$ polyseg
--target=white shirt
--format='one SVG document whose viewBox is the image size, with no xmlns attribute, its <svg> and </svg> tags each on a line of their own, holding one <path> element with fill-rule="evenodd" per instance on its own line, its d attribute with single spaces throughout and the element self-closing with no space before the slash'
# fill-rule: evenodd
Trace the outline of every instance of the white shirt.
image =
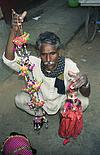
<svg viewBox="0 0 100 155">
<path fill-rule="evenodd" d="M 39 96 L 41 100 L 44 100 L 45 104 L 44 103 L 43 109 L 49 114 L 56 114 L 60 108 L 64 103 L 66 98 L 66 95 L 58 94 L 57 92 L 57 88 L 54 87 L 55 82 L 56 78 L 47 77 L 42 73 L 41 68 L 41 59 L 34 56 L 30 56 L 29 59 L 32 64 L 35 64 L 35 66 L 32 71 L 32 73 L 34 77 L 38 82 L 43 81 L 43 82 L 40 88 Z M 69 71 L 71 71 L 75 73 L 79 73 L 79 70 L 75 63 L 70 59 L 69 58 L 65 58 L 65 62 L 64 75 L 64 82 L 66 90 L 67 90 L 68 85 L 71 79 L 71 78 L 68 74 Z M 19 59 L 20 61 L 20 57 L 17 56 L 17 54 L 15 54 L 15 59 L 11 61 L 12 60 L 8 60 L 5 56 L 5 54 L 3 54 L 3 59 L 4 63 L 12 69 L 16 71 L 20 70 L 19 69 L 19 66 L 17 62 Z"/>
</svg>

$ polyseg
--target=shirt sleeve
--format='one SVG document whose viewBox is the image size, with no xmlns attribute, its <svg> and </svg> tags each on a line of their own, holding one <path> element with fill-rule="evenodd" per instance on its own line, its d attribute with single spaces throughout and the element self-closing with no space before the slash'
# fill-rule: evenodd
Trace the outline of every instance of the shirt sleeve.
<svg viewBox="0 0 100 155">
<path fill-rule="evenodd" d="M 20 56 L 19 58 L 15 52 L 15 56 L 14 60 L 10 60 L 5 57 L 5 53 L 4 51 L 2 58 L 4 63 L 10 68 L 18 72 L 19 68 L 19 66 L 17 62 L 19 60 L 20 62 Z"/>
</svg>

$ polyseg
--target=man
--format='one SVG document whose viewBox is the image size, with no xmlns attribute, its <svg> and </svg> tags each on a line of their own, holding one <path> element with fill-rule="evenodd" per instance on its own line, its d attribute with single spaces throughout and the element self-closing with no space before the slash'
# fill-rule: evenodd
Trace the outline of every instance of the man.
<svg viewBox="0 0 100 155">
<path fill-rule="evenodd" d="M 89 103 L 89 99 L 88 98 L 90 94 L 90 84 L 86 75 L 81 75 L 79 74 L 79 70 L 76 65 L 71 59 L 62 57 L 59 53 L 60 51 L 60 44 L 61 46 L 60 40 L 58 36 L 52 32 L 50 32 L 46 31 L 46 32 L 40 34 L 36 42 L 36 46 L 40 53 L 40 58 L 35 57 L 33 56 L 29 56 L 29 58 L 30 62 L 35 64 L 35 66 L 32 71 L 32 73 L 34 77 L 38 82 L 43 81 L 43 82 L 40 88 L 39 94 L 39 98 L 44 101 L 45 104 L 43 106 L 44 111 L 48 114 L 53 115 L 51 114 L 56 114 L 63 105 L 65 102 L 66 98 L 66 94 L 68 86 L 73 79 L 72 89 L 78 89 L 79 97 L 82 102 L 82 105 L 83 111 L 86 109 Z M 5 64 L 16 71 L 18 71 L 19 67 L 16 60 L 20 59 L 16 53 L 12 51 L 14 47 L 13 40 L 19 32 L 20 34 L 21 32 L 22 24 L 23 20 L 26 15 L 26 11 L 25 13 L 24 11 L 22 15 L 18 15 L 14 10 L 12 10 L 13 14 L 12 19 L 12 25 L 5 52 L 3 55 L 3 60 Z M 15 98 L 15 100 L 16 106 L 23 110 L 32 115 L 35 115 L 34 110 L 29 108 L 28 104 L 26 103 L 30 102 L 30 98 L 29 94 L 23 92 L 23 93 L 18 94 Z M 38 115 L 42 115 L 42 114 L 41 110 Z"/>
</svg>

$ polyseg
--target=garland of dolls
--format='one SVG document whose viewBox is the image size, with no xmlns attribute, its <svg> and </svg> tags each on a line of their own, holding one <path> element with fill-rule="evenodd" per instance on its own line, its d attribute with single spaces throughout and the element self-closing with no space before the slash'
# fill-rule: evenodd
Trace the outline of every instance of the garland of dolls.
<svg viewBox="0 0 100 155">
<path fill-rule="evenodd" d="M 18 36 L 14 38 L 13 42 L 15 46 L 15 50 L 14 50 L 21 58 L 21 60 L 17 62 L 19 65 L 19 69 L 18 74 L 23 77 L 26 83 L 26 87 L 21 90 L 29 94 L 31 99 L 30 98 L 30 103 L 29 101 L 28 105 L 30 109 L 30 110 L 34 109 L 35 115 L 34 119 L 33 117 L 33 122 L 34 128 L 35 130 L 39 130 L 42 126 L 44 122 L 45 123 L 45 127 L 48 128 L 48 121 L 44 115 L 44 111 L 42 107 L 43 107 L 44 103 L 44 101 L 41 101 L 39 97 L 38 93 L 43 82 L 44 81 L 39 82 L 35 79 L 34 78 L 31 73 L 35 66 L 35 64 L 32 64 L 29 60 L 30 53 L 27 50 L 26 43 L 28 42 L 29 38 L 29 33 L 23 32 L 25 33 L 20 36 Z M 37 116 L 37 113 L 40 109 L 43 113 L 43 115 L 41 116 Z M 30 77 L 31 74 L 32 80 Z"/>
</svg>

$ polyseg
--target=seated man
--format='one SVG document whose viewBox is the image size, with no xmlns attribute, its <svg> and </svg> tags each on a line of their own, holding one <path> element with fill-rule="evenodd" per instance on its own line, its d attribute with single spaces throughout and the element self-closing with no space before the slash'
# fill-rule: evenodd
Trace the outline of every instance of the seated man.
<svg viewBox="0 0 100 155">
<path fill-rule="evenodd" d="M 39 94 L 38 94 L 40 99 L 44 101 L 44 103 L 43 108 L 46 113 L 52 115 L 52 114 L 56 114 L 63 105 L 65 102 L 66 98 L 66 94 L 68 86 L 73 79 L 74 79 L 73 84 L 73 89 L 78 89 L 79 91 L 78 90 L 79 97 L 82 102 L 82 105 L 83 111 L 86 109 L 89 103 L 89 99 L 88 98 L 90 94 L 90 84 L 86 75 L 85 74 L 83 75 L 79 74 L 79 70 L 76 64 L 71 59 L 63 57 L 59 55 L 61 44 L 60 39 L 55 33 L 46 31 L 46 32 L 40 34 L 36 42 L 36 46 L 39 51 L 40 57 L 31 56 L 30 54 L 29 58 L 30 62 L 35 64 L 35 66 L 32 71 L 32 73 L 34 77 L 38 82 L 43 81 L 43 82 L 40 88 Z M 13 12 L 14 16 L 11 29 L 10 28 L 10 33 L 7 44 L 6 49 L 3 55 L 3 59 L 4 63 L 12 69 L 16 71 L 20 70 L 19 69 L 19 66 L 17 62 L 20 58 L 15 52 L 13 52 L 14 47 L 13 40 L 18 34 L 19 30 L 21 30 L 23 20 L 26 15 L 26 11 L 21 15 L 16 14 L 13 10 Z M 30 97 L 28 93 L 23 92 L 18 94 L 15 98 L 15 102 L 17 107 L 23 110 L 32 115 L 35 115 L 34 110 L 29 108 L 28 104 L 26 103 L 30 102 Z M 41 113 L 41 111 L 39 115 L 43 115 Z"/>
</svg>

